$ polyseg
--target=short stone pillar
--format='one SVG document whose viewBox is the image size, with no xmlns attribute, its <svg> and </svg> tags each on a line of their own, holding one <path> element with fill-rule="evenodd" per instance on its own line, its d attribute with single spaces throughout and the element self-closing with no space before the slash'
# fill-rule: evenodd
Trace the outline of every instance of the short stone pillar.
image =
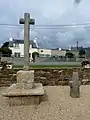
<svg viewBox="0 0 90 120">
<path fill-rule="evenodd" d="M 78 72 L 73 72 L 73 74 L 72 81 L 69 82 L 70 88 L 70 96 L 73 98 L 79 98 L 80 96 L 80 88 L 81 82 L 79 81 L 79 77 Z"/>
</svg>

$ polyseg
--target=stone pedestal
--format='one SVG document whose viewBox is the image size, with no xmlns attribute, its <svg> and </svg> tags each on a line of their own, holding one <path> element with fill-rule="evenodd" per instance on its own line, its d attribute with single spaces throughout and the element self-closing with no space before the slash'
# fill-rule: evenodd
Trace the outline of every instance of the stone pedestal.
<svg viewBox="0 0 90 120">
<path fill-rule="evenodd" d="M 17 82 L 16 84 L 12 84 L 7 90 L 6 92 L 2 94 L 4 96 L 9 98 L 9 105 L 26 105 L 39 104 L 41 102 L 40 99 L 41 101 L 40 96 L 41 98 L 44 94 L 44 90 L 43 87 L 41 83 L 34 83 L 34 71 L 18 71 L 17 74 Z"/>
<path fill-rule="evenodd" d="M 28 97 L 24 96 L 19 97 L 15 98 L 17 97 L 9 97 L 9 104 L 10 106 L 14 106 L 27 105 L 38 105 L 40 102 L 40 97 L 38 96 L 26 96 Z"/>
</svg>

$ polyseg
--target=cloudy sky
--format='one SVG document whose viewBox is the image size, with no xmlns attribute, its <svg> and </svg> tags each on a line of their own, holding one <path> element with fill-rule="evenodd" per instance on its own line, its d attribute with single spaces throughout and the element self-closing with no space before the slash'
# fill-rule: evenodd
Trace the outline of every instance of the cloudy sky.
<svg viewBox="0 0 90 120">
<path fill-rule="evenodd" d="M 0 23 L 3 24 L 19 24 L 19 18 L 23 17 L 24 12 L 27 12 L 31 14 L 31 18 L 34 18 L 35 20 L 35 25 L 59 25 L 59 26 L 58 26 L 36 27 L 33 26 L 31 32 L 31 39 L 34 39 L 35 37 L 39 38 L 37 40 L 40 47 L 45 48 L 58 48 L 62 47 L 66 48 L 72 46 L 70 45 L 75 45 L 77 40 L 78 40 L 80 45 L 89 46 L 90 46 L 90 25 L 88 26 L 78 26 L 74 27 L 70 26 L 69 27 L 65 26 L 60 26 L 61 25 L 72 24 L 76 24 L 90 23 L 90 0 L 0 0 Z M 0 26 L 0 44 L 8 40 L 11 31 L 11 33 L 13 38 L 22 38 L 23 40 L 23 29 L 22 29 L 19 27 Z"/>
</svg>

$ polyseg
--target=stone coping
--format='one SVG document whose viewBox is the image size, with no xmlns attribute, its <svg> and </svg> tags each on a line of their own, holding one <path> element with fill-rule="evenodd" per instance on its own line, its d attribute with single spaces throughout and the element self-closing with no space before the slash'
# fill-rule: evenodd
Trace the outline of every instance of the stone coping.
<svg viewBox="0 0 90 120">
<path fill-rule="evenodd" d="M 8 97 L 12 97 L 17 96 L 15 97 L 26 96 L 39 96 L 44 95 L 44 89 L 41 83 L 34 83 L 34 88 L 30 89 L 17 89 L 17 84 L 13 84 L 3 93 L 2 94 L 3 96 Z"/>
</svg>

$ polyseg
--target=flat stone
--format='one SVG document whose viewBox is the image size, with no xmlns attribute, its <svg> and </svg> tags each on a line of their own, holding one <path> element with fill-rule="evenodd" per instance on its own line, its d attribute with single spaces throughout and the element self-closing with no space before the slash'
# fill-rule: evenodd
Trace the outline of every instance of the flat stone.
<svg viewBox="0 0 90 120">
<path fill-rule="evenodd" d="M 40 77 L 40 79 L 44 80 L 48 79 L 45 77 Z"/>
<path fill-rule="evenodd" d="M 90 65 L 88 64 L 84 66 L 86 67 L 84 68 L 90 68 Z"/>
<path fill-rule="evenodd" d="M 43 87 L 41 83 L 34 83 L 34 87 L 31 89 L 22 89 L 24 88 L 20 89 L 17 89 L 17 84 L 13 84 L 9 87 L 5 93 L 2 93 L 3 96 L 8 97 L 13 97 L 17 96 L 15 97 L 28 96 L 37 96 L 44 95 L 44 91 Z"/>
<path fill-rule="evenodd" d="M 88 79 L 83 79 L 82 82 L 88 82 L 90 80 Z"/>
<path fill-rule="evenodd" d="M 18 88 L 22 89 L 20 88 L 24 87 L 26 89 L 28 89 L 33 88 L 34 84 L 34 70 L 26 71 L 21 70 L 17 72 L 17 78 Z"/>
</svg>

